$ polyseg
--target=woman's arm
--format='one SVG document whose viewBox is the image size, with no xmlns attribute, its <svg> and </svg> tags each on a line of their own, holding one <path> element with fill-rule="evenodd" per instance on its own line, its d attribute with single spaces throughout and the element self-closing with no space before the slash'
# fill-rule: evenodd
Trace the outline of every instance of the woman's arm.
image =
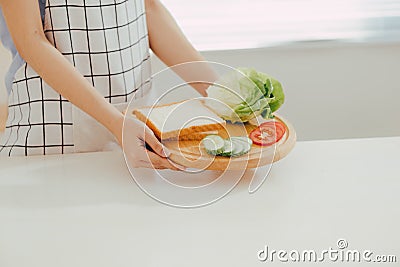
<svg viewBox="0 0 400 267">
<path fill-rule="evenodd" d="M 124 119 L 123 115 L 102 96 L 47 39 L 44 34 L 39 8 L 38 0 L 0 0 L 0 4 L 9 30 L 17 50 L 21 56 L 43 79 L 50 86 L 56 91 L 73 104 L 91 116 L 104 126 L 116 137 L 120 144 L 122 144 L 122 135 Z M 157 154 L 165 157 L 162 146 L 150 131 L 144 126 L 132 120 L 127 120 L 128 125 L 127 128 L 136 132 L 130 132 L 132 138 L 136 137 L 141 140 L 146 136 L 146 140 Z M 139 142 L 132 142 L 137 148 L 131 148 L 136 152 L 132 156 L 133 160 L 142 161 L 138 166 L 148 159 L 142 151 L 138 151 L 143 148 Z M 161 160 L 156 157 L 153 157 L 157 163 L 158 167 L 165 167 L 170 165 L 166 159 Z"/>
<path fill-rule="evenodd" d="M 21 56 L 47 83 L 51 87 L 79 108 L 87 113 L 101 123 L 117 137 L 121 135 L 121 129 L 123 118 L 122 114 L 105 100 L 97 91 L 47 39 L 44 34 L 39 8 L 37 0 L 14 0 L 10 1 L 4 0 L 0 0 L 0 2 L 7 26 L 14 42 L 16 48 Z"/>
<path fill-rule="evenodd" d="M 0 137 L 5 128 L 6 122 L 8 115 L 7 98 L 7 94 L 5 88 L 2 91 L 0 88 Z M 1 54 L 1 51 L 0 53 Z M 0 56 L 1 58 L 1 55 Z"/>
<path fill-rule="evenodd" d="M 32 0 L 14 0 L 12 1 L 0 0 L 0 2 L 8 28 L 18 52 L 25 61 L 55 90 L 79 108 L 83 110 L 102 124 L 116 136 L 120 135 L 121 128 L 123 117 L 117 110 L 107 103 L 104 99 L 91 85 L 47 39 L 44 34 L 40 17 L 38 1 Z"/>
<path fill-rule="evenodd" d="M 168 66 L 172 66 L 182 63 L 196 61 L 205 61 L 204 57 L 194 48 L 184 35 L 172 16 L 159 0 L 145 0 L 145 4 L 149 37 L 150 47 L 155 54 Z M 205 81 L 212 82 L 216 80 L 217 76 L 211 68 L 206 64 L 197 64 L 193 69 L 193 67 L 185 69 L 186 68 L 175 68 L 180 73 L 178 73 L 184 80 L 189 81 L 197 80 L 201 79 Z M 206 95 L 205 91 L 208 86 L 208 84 L 191 84 L 202 96 Z"/>
</svg>

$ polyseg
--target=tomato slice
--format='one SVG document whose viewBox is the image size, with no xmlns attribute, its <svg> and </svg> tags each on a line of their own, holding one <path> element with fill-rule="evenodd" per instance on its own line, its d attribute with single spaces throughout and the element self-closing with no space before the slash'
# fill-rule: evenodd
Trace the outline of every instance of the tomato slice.
<svg viewBox="0 0 400 267">
<path fill-rule="evenodd" d="M 283 123 L 275 121 L 269 121 L 261 124 L 249 134 L 250 139 L 252 139 L 253 143 L 257 145 L 264 146 L 269 146 L 281 140 L 286 130 L 286 129 Z"/>
</svg>

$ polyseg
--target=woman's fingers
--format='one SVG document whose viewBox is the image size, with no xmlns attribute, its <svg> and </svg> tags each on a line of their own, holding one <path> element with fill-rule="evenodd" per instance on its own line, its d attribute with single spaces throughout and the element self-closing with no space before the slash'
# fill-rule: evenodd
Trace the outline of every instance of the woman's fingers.
<svg viewBox="0 0 400 267">
<path fill-rule="evenodd" d="M 162 157 L 169 157 L 170 153 L 167 148 L 164 147 L 161 143 L 156 137 L 152 131 L 147 127 L 145 127 L 145 137 L 144 141 L 152 148 L 155 153 Z"/>
<path fill-rule="evenodd" d="M 169 157 L 170 153 L 161 143 L 154 134 L 149 127 L 146 126 L 143 122 L 135 120 L 127 120 L 125 126 L 129 132 L 132 137 L 124 140 L 124 151 L 126 154 L 129 161 L 133 167 L 141 168 L 140 167 L 158 169 L 185 170 L 185 168 L 181 166 L 175 164 L 171 162 L 167 159 Z M 146 149 L 147 144 L 153 151 Z"/>
</svg>

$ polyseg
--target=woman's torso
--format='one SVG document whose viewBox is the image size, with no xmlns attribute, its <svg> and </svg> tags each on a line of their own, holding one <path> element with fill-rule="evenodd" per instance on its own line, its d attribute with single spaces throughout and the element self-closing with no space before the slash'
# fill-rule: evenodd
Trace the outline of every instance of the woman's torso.
<svg viewBox="0 0 400 267">
<path fill-rule="evenodd" d="M 90 1 L 78 0 L 71 1 L 59 0 L 47 0 L 45 8 L 44 31 L 47 38 L 105 98 L 109 103 L 117 105 L 127 103 L 132 96 L 141 96 L 150 86 L 149 80 L 150 74 L 149 49 L 148 38 L 143 0 L 94 0 Z M 13 82 L 9 100 L 9 117 L 6 127 L 6 132 L 0 140 L 0 155 L 26 155 L 67 153 L 96 150 L 96 144 L 86 146 L 103 132 L 103 144 L 109 137 L 107 131 L 74 107 L 65 99 L 48 86 L 26 62 L 16 73 Z"/>
</svg>

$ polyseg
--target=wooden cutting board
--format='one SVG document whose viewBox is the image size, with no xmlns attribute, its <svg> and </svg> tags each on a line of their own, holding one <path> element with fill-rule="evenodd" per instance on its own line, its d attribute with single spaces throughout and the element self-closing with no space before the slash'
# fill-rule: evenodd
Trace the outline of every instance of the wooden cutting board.
<svg viewBox="0 0 400 267">
<path fill-rule="evenodd" d="M 253 144 L 251 150 L 246 154 L 239 157 L 231 157 L 215 156 L 209 155 L 201 144 L 201 140 L 191 141 L 163 141 L 163 144 L 171 151 L 170 159 L 175 162 L 181 165 L 189 168 L 213 170 L 239 170 L 255 168 L 275 162 L 285 157 L 293 148 L 296 142 L 296 133 L 292 125 L 287 120 L 280 116 L 275 114 L 275 120 L 280 121 L 286 126 L 286 132 L 282 139 L 277 143 L 271 146 L 264 147 Z M 219 131 L 219 135 L 224 138 L 231 136 L 245 136 L 258 126 L 249 123 L 241 124 L 236 124 L 226 123 L 226 130 Z"/>
</svg>

